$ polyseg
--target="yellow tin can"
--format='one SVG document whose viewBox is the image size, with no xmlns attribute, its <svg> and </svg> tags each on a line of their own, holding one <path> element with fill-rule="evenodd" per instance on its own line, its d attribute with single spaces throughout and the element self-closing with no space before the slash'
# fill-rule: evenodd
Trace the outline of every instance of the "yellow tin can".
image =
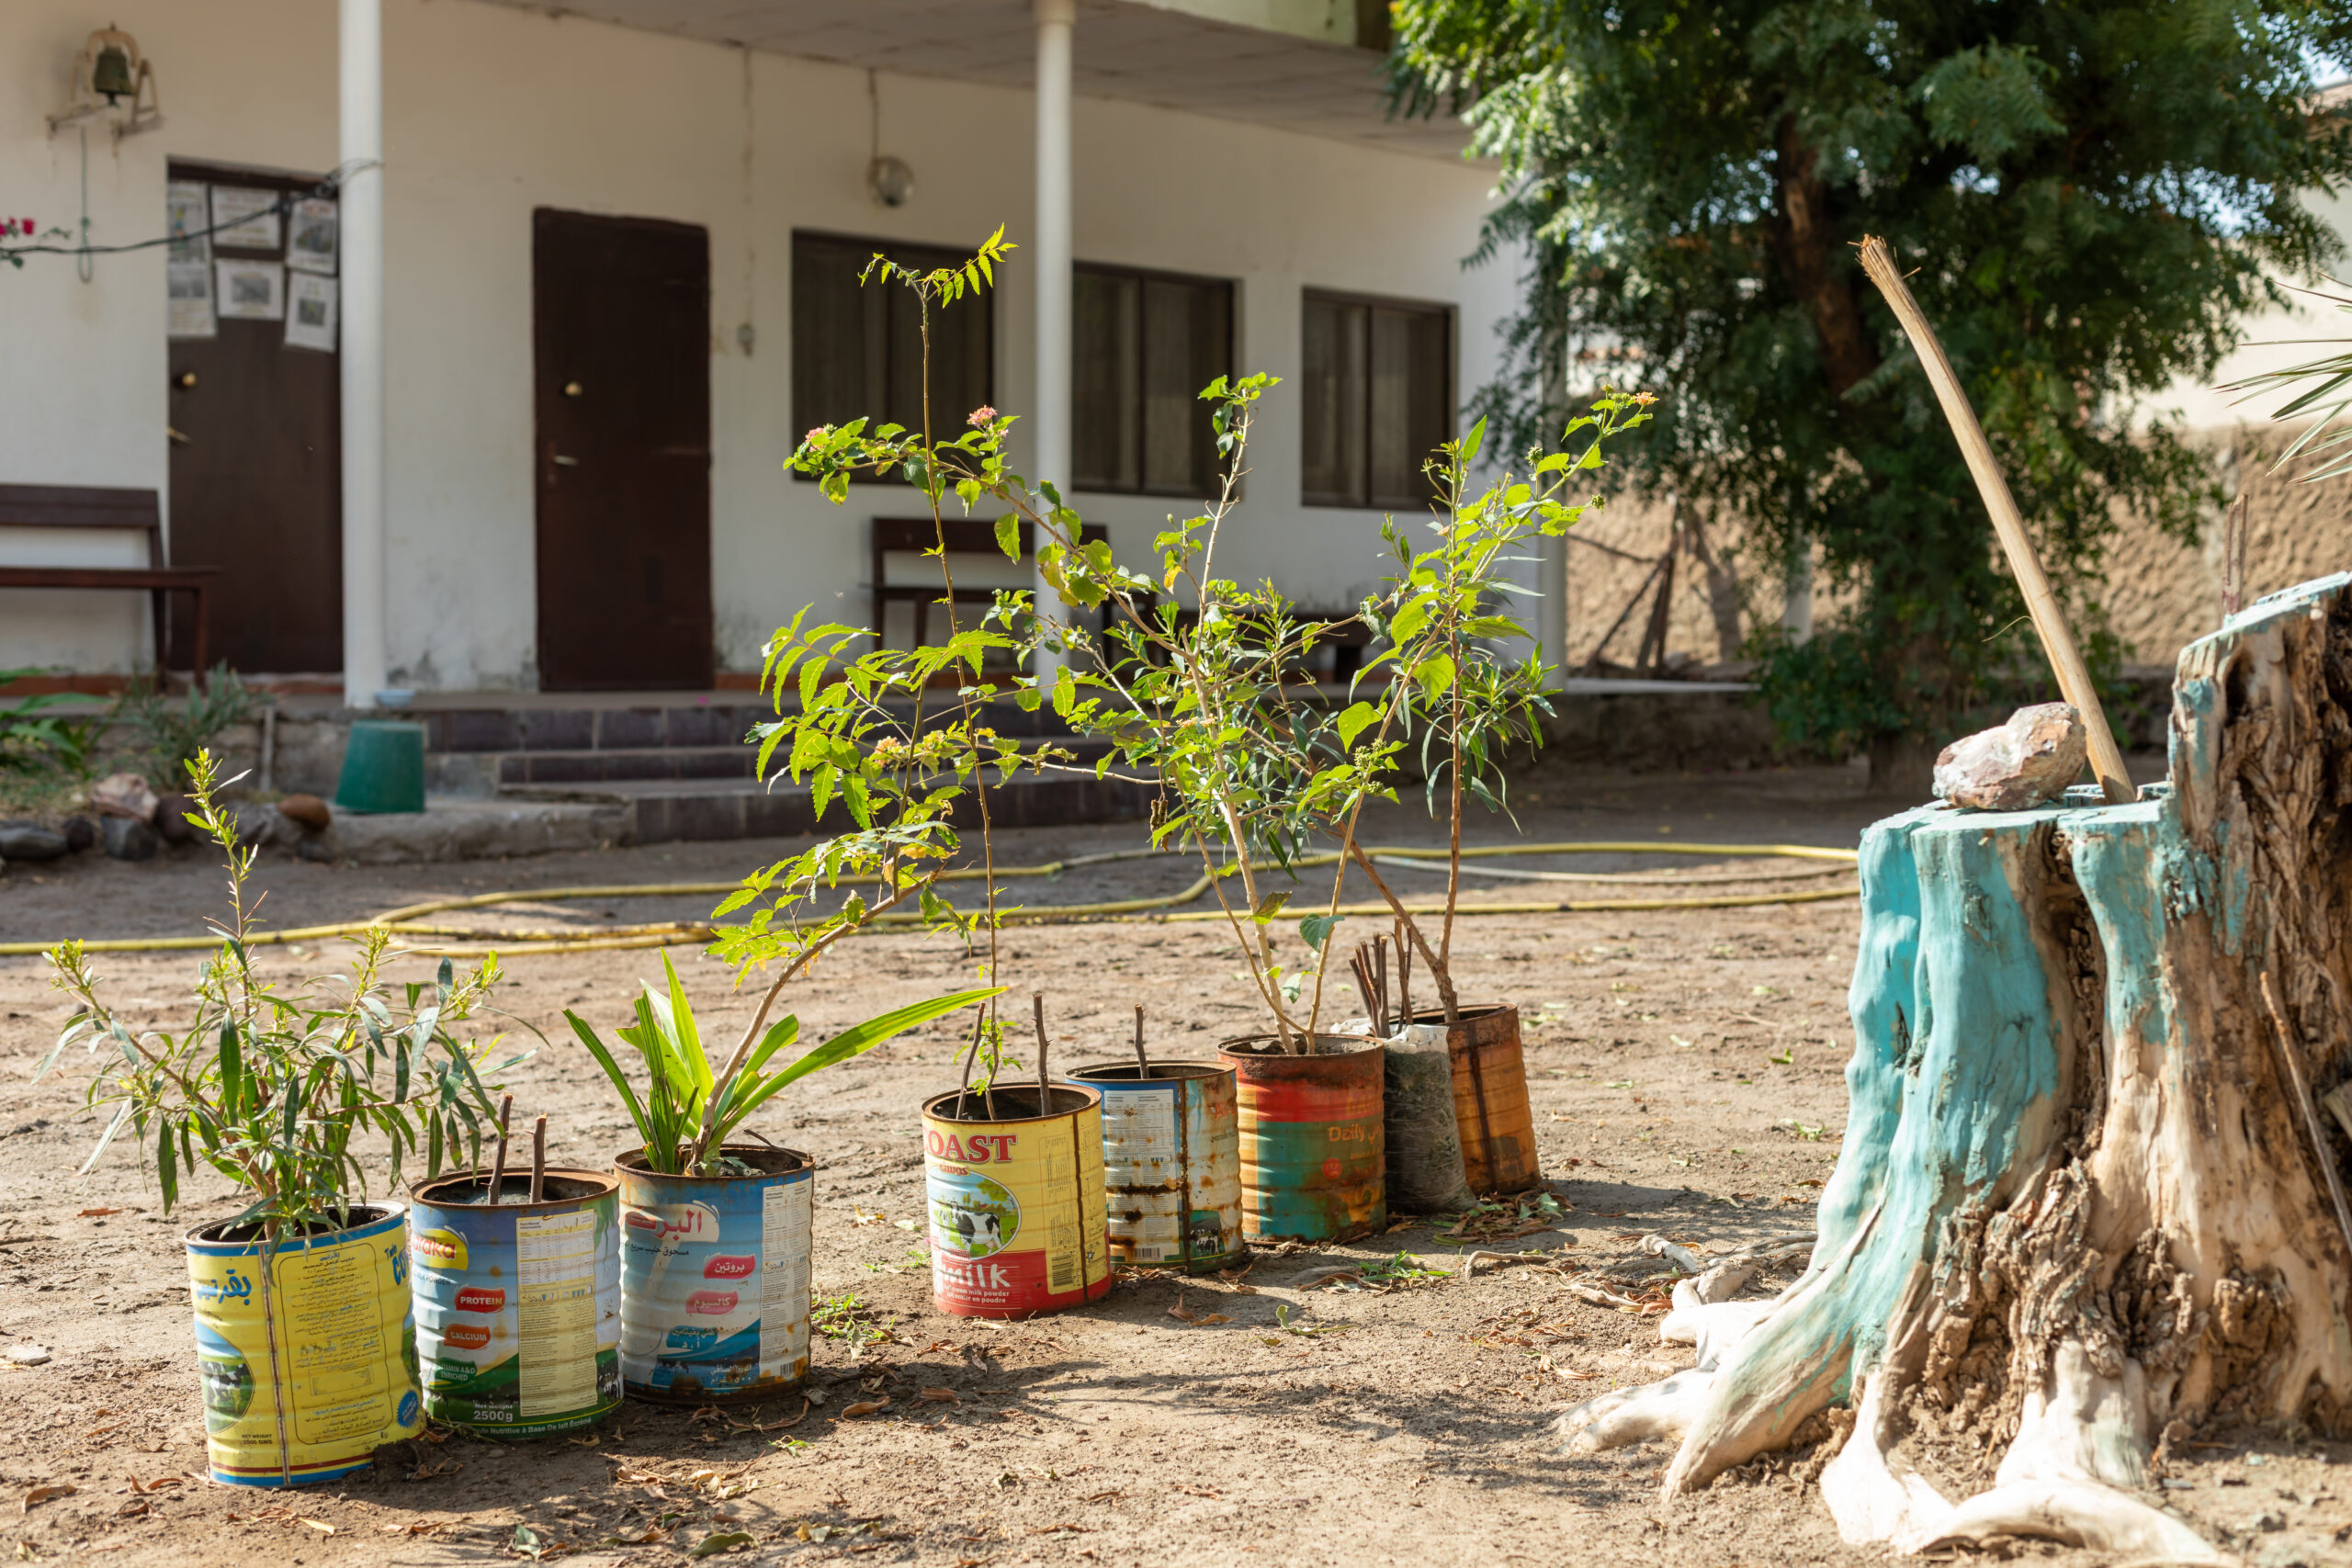
<svg viewBox="0 0 2352 1568">
<path fill-rule="evenodd" d="M 979 1121 L 985 1106 L 979 1094 L 944 1093 L 924 1105 L 924 1130 L 935 1303 L 944 1314 L 1015 1319 L 1096 1300 L 1109 1292 L 1113 1278 L 1108 1245 L 1100 1090 L 1089 1085 L 1054 1084 L 1045 1103 L 1035 1087 L 1000 1085 L 992 1091 L 999 1119 Z"/>
<path fill-rule="evenodd" d="M 267 1311 L 276 1333 L 266 1332 L 261 1240 L 227 1240 L 223 1223 L 199 1227 L 186 1236 L 211 1476 L 220 1483 L 262 1486 L 329 1481 L 369 1465 L 378 1445 L 414 1435 L 424 1423 L 411 1299 L 406 1209 L 396 1203 L 353 1204 L 349 1230 L 279 1242 L 269 1262 Z"/>
</svg>

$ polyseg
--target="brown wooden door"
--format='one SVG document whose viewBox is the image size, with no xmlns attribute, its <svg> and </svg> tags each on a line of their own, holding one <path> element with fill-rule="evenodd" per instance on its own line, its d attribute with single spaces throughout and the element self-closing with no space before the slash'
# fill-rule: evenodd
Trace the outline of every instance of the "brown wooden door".
<svg viewBox="0 0 2352 1568">
<path fill-rule="evenodd" d="M 339 356 L 335 352 L 288 345 L 286 321 L 222 317 L 210 339 L 173 337 L 168 348 L 169 502 L 167 550 L 171 565 L 221 567 L 206 592 L 208 657 L 243 672 L 336 672 L 343 668 Z M 310 189 L 315 179 L 174 163 L 169 179 L 271 192 Z M 211 259 L 276 266 L 284 288 L 288 222 L 278 222 L 277 250 L 217 247 Z M 186 668 L 194 649 L 177 615 L 167 668 Z"/>
<path fill-rule="evenodd" d="M 708 689 L 714 677 L 709 529 L 708 255 L 707 232 L 697 226 L 541 209 L 535 214 L 537 626 L 541 686 L 547 690 Z"/>
</svg>

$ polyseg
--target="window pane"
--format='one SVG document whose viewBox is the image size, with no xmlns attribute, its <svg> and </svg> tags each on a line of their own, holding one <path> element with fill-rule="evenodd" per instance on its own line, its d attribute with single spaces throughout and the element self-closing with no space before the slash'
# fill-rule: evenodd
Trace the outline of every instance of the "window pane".
<svg viewBox="0 0 2352 1568">
<path fill-rule="evenodd" d="M 1412 354 L 1408 382 L 1408 438 L 1415 451 L 1427 455 L 1457 434 L 1457 418 L 1453 401 L 1451 315 L 1442 310 L 1416 312 L 1412 319 Z M 1419 479 L 1419 495 L 1431 494 L 1425 479 Z"/>
<path fill-rule="evenodd" d="M 1086 490 L 1136 491 L 1143 483 L 1139 447 L 1141 358 L 1137 280 L 1134 276 L 1080 268 L 1073 278 L 1073 485 Z"/>
<path fill-rule="evenodd" d="M 1363 306 L 1308 297 L 1303 313 L 1304 499 L 1310 503 L 1363 505 L 1365 502 L 1364 436 L 1367 395 L 1365 355 L 1366 310 Z"/>
<path fill-rule="evenodd" d="M 858 280 L 877 249 L 903 265 L 928 269 L 961 259 L 946 250 L 796 233 L 793 243 L 793 359 L 794 416 L 797 431 L 861 417 L 921 430 L 922 349 L 920 315 L 912 296 L 899 285 Z M 946 438 L 961 429 L 969 412 L 991 400 L 993 330 L 986 296 L 967 296 L 966 300 L 933 312 L 931 360 L 932 411 L 936 434 Z"/>
<path fill-rule="evenodd" d="M 1419 508 L 1435 493 L 1423 469 L 1437 446 L 1453 435 L 1449 321 L 1443 311 L 1381 307 L 1371 310 L 1371 503 L 1384 507 Z"/>
<path fill-rule="evenodd" d="M 822 424 L 838 423 L 876 412 L 883 389 L 880 320 L 884 299 L 858 285 L 857 274 L 865 258 L 856 247 L 823 238 L 795 235 L 793 253 L 793 376 L 795 435 Z"/>
<path fill-rule="evenodd" d="M 1143 284 L 1145 440 L 1143 488 L 1157 492 L 1204 496 L 1213 485 L 1216 463 L 1212 409 L 1197 394 L 1217 376 L 1229 374 L 1231 286 L 1150 278 Z"/>
</svg>

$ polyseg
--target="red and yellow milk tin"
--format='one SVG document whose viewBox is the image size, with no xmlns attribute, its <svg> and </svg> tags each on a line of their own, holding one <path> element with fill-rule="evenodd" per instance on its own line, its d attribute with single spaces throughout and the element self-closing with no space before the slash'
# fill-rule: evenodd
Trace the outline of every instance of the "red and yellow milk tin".
<svg viewBox="0 0 2352 1568">
<path fill-rule="evenodd" d="M 984 1121 L 984 1102 L 978 1094 L 948 1093 L 924 1104 L 923 1124 L 935 1303 L 944 1314 L 975 1317 L 1020 1318 L 1093 1301 L 1107 1293 L 1113 1280 L 1107 1239 L 1100 1091 L 1084 1086 L 1056 1083 L 1042 1106 L 1035 1086 L 999 1086 L 992 1091 L 996 1118 Z"/>
</svg>

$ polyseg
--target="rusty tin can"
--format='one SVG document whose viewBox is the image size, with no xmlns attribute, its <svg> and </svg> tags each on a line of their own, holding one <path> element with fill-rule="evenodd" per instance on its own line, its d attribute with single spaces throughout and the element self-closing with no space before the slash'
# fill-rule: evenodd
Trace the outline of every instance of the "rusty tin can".
<svg viewBox="0 0 2352 1568">
<path fill-rule="evenodd" d="M 352 1204 L 348 1230 L 279 1242 L 269 1259 L 266 1299 L 261 1279 L 264 1242 L 229 1239 L 226 1222 L 197 1227 L 186 1237 L 210 1476 L 218 1483 L 258 1486 L 328 1482 L 370 1465 L 376 1447 L 417 1434 L 424 1422 L 410 1297 L 407 1212 L 400 1203 Z"/>
<path fill-rule="evenodd" d="M 1136 1065 L 1114 1062 L 1078 1068 L 1070 1078 L 1100 1090 L 1110 1254 L 1116 1263 L 1200 1272 L 1228 1266 L 1244 1252 L 1236 1075 L 1231 1068 L 1215 1064 L 1152 1063 L 1148 1078 Z"/>
<path fill-rule="evenodd" d="M 1106 1230 L 1101 1092 L 1091 1085 L 1052 1084 L 1040 1115 L 1040 1091 L 1033 1085 L 1000 1085 L 993 1089 L 997 1118 L 968 1121 L 956 1112 L 981 1112 L 981 1096 L 953 1091 L 934 1098 L 922 1107 L 935 1304 L 944 1314 L 971 1317 L 1020 1318 L 1093 1301 L 1107 1293 L 1113 1281 Z"/>
<path fill-rule="evenodd" d="M 1457 1122 L 1464 1150 L 1465 1172 L 1473 1190 L 1482 1195 L 1512 1194 L 1530 1190 L 1542 1183 L 1517 1009 L 1509 1004 L 1474 1004 L 1460 1008 L 1460 1021 L 1448 1027 L 1442 1010 L 1417 1010 L 1415 1022 L 1446 1030 L 1453 1062 Z"/>
<path fill-rule="evenodd" d="M 1291 1055 L 1271 1035 L 1227 1042 L 1219 1055 L 1237 1074 L 1244 1237 L 1250 1240 L 1338 1240 L 1360 1235 L 1385 1226 L 1384 1052 L 1379 1042 L 1359 1036 L 1319 1035 L 1311 1054 Z"/>
<path fill-rule="evenodd" d="M 541 1201 L 530 1202 L 528 1175 L 506 1177 L 498 1204 L 484 1203 L 490 1178 L 478 1172 L 424 1181 L 412 1190 L 412 1282 L 426 1412 L 435 1420 L 481 1436 L 528 1438 L 585 1427 L 617 1406 L 623 1395 L 619 1358 L 621 1302 L 616 1179 L 587 1169 L 546 1169 Z"/>
<path fill-rule="evenodd" d="M 675 1177 L 649 1170 L 639 1150 L 617 1157 L 621 1205 L 621 1367 L 627 1395 L 657 1403 L 747 1403 L 771 1397 L 800 1384 L 808 1371 L 814 1160 L 802 1153 L 758 1145 L 727 1145 L 718 1152 L 752 1168 L 753 1175 Z"/>
</svg>

